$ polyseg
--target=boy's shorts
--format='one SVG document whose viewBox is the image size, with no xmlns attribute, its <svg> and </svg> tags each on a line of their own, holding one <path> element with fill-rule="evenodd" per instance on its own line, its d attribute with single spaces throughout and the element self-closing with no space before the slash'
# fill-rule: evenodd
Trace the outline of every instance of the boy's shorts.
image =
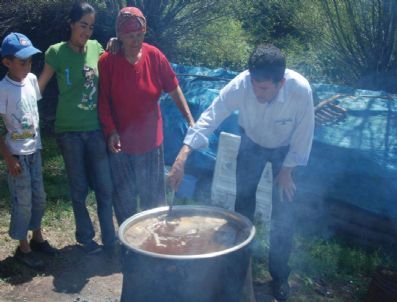
<svg viewBox="0 0 397 302">
<path fill-rule="evenodd" d="M 11 198 L 11 216 L 9 234 L 11 238 L 18 240 L 27 239 L 28 230 L 36 230 L 40 228 L 42 217 L 43 217 L 46 204 L 46 195 L 44 189 L 42 174 L 42 163 L 40 150 L 38 150 L 34 153 L 29 155 L 21 155 L 15 156 L 19 161 L 22 170 L 21 174 L 14 176 L 8 173 L 8 181 Z"/>
</svg>

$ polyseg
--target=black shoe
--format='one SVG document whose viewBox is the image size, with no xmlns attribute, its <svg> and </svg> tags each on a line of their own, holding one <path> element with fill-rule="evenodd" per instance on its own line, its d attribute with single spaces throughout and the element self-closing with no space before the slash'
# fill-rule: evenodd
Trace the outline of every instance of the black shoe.
<svg viewBox="0 0 397 302">
<path fill-rule="evenodd" d="M 101 252 L 102 250 L 101 246 L 96 243 L 96 242 L 92 240 L 86 244 L 82 245 L 82 247 L 85 253 L 89 255 L 95 254 Z"/>
<path fill-rule="evenodd" d="M 48 255 L 55 256 L 58 252 L 58 250 L 51 246 L 47 240 L 42 242 L 34 241 L 36 240 L 31 240 L 30 242 L 30 246 L 33 251 L 36 251 L 41 252 Z"/>
<path fill-rule="evenodd" d="M 28 253 L 25 253 L 21 251 L 19 247 L 18 247 L 16 251 L 14 256 L 16 260 L 25 265 L 33 269 L 40 270 L 44 270 L 45 266 L 44 262 L 35 255 L 32 251 Z"/>
<path fill-rule="evenodd" d="M 285 301 L 288 299 L 290 288 L 288 282 L 289 281 L 273 281 L 272 284 L 272 289 L 274 298 L 275 298 L 279 301 Z"/>
</svg>

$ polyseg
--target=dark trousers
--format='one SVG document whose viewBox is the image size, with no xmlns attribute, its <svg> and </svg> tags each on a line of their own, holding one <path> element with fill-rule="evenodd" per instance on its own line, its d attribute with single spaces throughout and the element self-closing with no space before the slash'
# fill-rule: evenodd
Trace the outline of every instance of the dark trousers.
<svg viewBox="0 0 397 302">
<path fill-rule="evenodd" d="M 121 152 L 116 154 L 114 153 L 110 154 L 110 164 L 114 187 L 114 207 L 117 220 L 119 225 L 128 218 L 137 213 L 138 209 L 138 199 L 139 201 L 139 210 L 146 210 L 165 205 L 165 189 L 164 166 L 163 146 L 162 145 L 146 153 L 137 155 L 129 154 Z"/>
<path fill-rule="evenodd" d="M 236 179 L 237 190 L 235 207 L 235 211 L 240 213 L 247 217 L 253 221 L 256 204 L 256 193 L 258 185 L 266 163 L 270 162 L 272 165 L 273 185 L 272 192 L 272 207 L 270 237 L 269 271 L 274 281 L 287 281 L 290 271 L 288 263 L 292 247 L 294 207 L 296 202 L 290 202 L 286 200 L 281 203 L 277 188 L 274 184 L 274 180 L 281 168 L 285 157 L 288 151 L 288 147 L 282 147 L 273 149 L 269 149 L 262 147 L 255 143 L 243 133 L 241 137 L 241 142 L 237 158 Z"/>
</svg>

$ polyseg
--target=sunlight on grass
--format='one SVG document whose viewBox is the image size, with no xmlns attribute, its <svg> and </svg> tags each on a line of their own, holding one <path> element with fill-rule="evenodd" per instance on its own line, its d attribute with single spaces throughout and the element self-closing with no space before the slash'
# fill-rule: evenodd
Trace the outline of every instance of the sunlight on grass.
<svg viewBox="0 0 397 302">
<path fill-rule="evenodd" d="M 315 301 L 308 297 L 315 295 L 317 301 L 330 301 L 326 296 L 322 297 L 316 291 L 319 287 L 319 283 L 324 285 L 324 288 L 332 292 L 338 291 L 338 295 L 333 296 L 332 301 L 361 301 L 365 295 L 372 275 L 375 269 L 380 265 L 396 269 L 397 267 L 397 255 L 392 251 L 379 249 L 369 251 L 359 247 L 352 247 L 347 244 L 338 238 L 328 240 L 303 237 L 299 235 L 295 237 L 294 248 L 291 255 L 290 264 L 292 271 L 290 279 L 290 284 L 294 284 L 295 292 L 293 296 L 293 301 Z M 264 283 L 270 281 L 271 277 L 268 271 L 268 257 L 269 247 L 268 238 L 269 234 L 265 226 L 256 224 L 257 233 L 253 245 L 253 268 L 254 282 L 259 283 Z M 336 297 L 342 294 L 346 294 L 346 297 Z"/>
<path fill-rule="evenodd" d="M 294 255 L 291 260 L 291 264 L 296 267 L 296 269 L 318 277 L 325 277 L 329 279 L 337 279 L 344 275 L 359 274 L 363 274 L 367 275 L 372 273 L 376 267 L 382 263 L 382 259 L 380 256 L 378 251 L 367 252 L 357 247 L 355 248 L 343 245 L 336 240 L 330 240 L 328 241 L 320 239 L 309 240 L 302 238 L 298 238 L 296 241 Z"/>
</svg>

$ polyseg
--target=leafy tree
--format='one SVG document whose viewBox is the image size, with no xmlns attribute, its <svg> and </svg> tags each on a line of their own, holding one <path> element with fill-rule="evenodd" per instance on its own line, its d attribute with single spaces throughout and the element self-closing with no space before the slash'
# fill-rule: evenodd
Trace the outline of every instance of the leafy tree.
<svg viewBox="0 0 397 302">
<path fill-rule="evenodd" d="M 302 28 L 302 24 L 298 20 L 298 15 L 302 8 L 303 3 L 308 1 L 284 0 L 252 0 L 248 1 L 240 1 L 239 11 L 237 11 L 239 18 L 243 24 L 243 28 L 249 33 L 251 42 L 256 45 L 257 44 L 266 42 L 268 43 L 277 41 L 281 48 L 288 45 L 291 40 L 298 40 L 304 43 L 311 37 L 306 34 L 306 29 Z"/>
<path fill-rule="evenodd" d="M 247 40 L 245 31 L 241 28 L 241 23 L 237 20 L 226 18 L 220 18 L 205 26 L 200 34 L 186 36 L 176 43 L 176 47 L 179 51 L 175 59 L 180 63 L 190 65 L 201 65 L 214 68 L 223 67 L 237 71 L 245 69 L 247 64 L 249 54 L 251 51 L 251 47 Z"/>
<path fill-rule="evenodd" d="M 150 43 L 159 47 L 172 61 L 185 64 L 198 65 L 205 65 L 211 67 L 226 67 L 239 69 L 243 68 L 242 62 L 246 60 L 248 46 L 246 40 L 246 35 L 241 28 L 241 23 L 236 20 L 234 13 L 236 4 L 226 0 L 137 0 L 133 1 L 126 1 L 125 5 L 135 6 L 141 9 L 146 17 L 148 25 L 148 32 L 145 40 Z M 124 6 L 123 1 L 108 1 L 108 8 Z"/>
<path fill-rule="evenodd" d="M 319 50 L 316 44 L 321 34 L 321 30 L 322 26 L 319 14 L 319 4 L 310 0 L 251 0 L 249 1 L 240 1 L 240 5 L 236 13 L 239 19 L 242 23 L 250 45 L 254 46 L 260 43 L 272 43 L 281 49 L 286 54 L 288 66 L 299 71 L 311 80 L 323 80 L 326 76 L 326 72 L 322 63 L 323 57 L 318 55 Z"/>
<path fill-rule="evenodd" d="M 231 16 L 230 3 L 226 0 L 138 0 L 134 1 L 127 1 L 129 5 L 139 7 L 143 12 L 147 19 L 148 27 L 147 41 L 155 45 L 160 46 L 163 51 L 171 57 L 175 56 L 179 51 L 175 46 L 186 39 L 189 39 L 191 36 L 203 34 L 207 25 L 222 17 Z"/>
</svg>

